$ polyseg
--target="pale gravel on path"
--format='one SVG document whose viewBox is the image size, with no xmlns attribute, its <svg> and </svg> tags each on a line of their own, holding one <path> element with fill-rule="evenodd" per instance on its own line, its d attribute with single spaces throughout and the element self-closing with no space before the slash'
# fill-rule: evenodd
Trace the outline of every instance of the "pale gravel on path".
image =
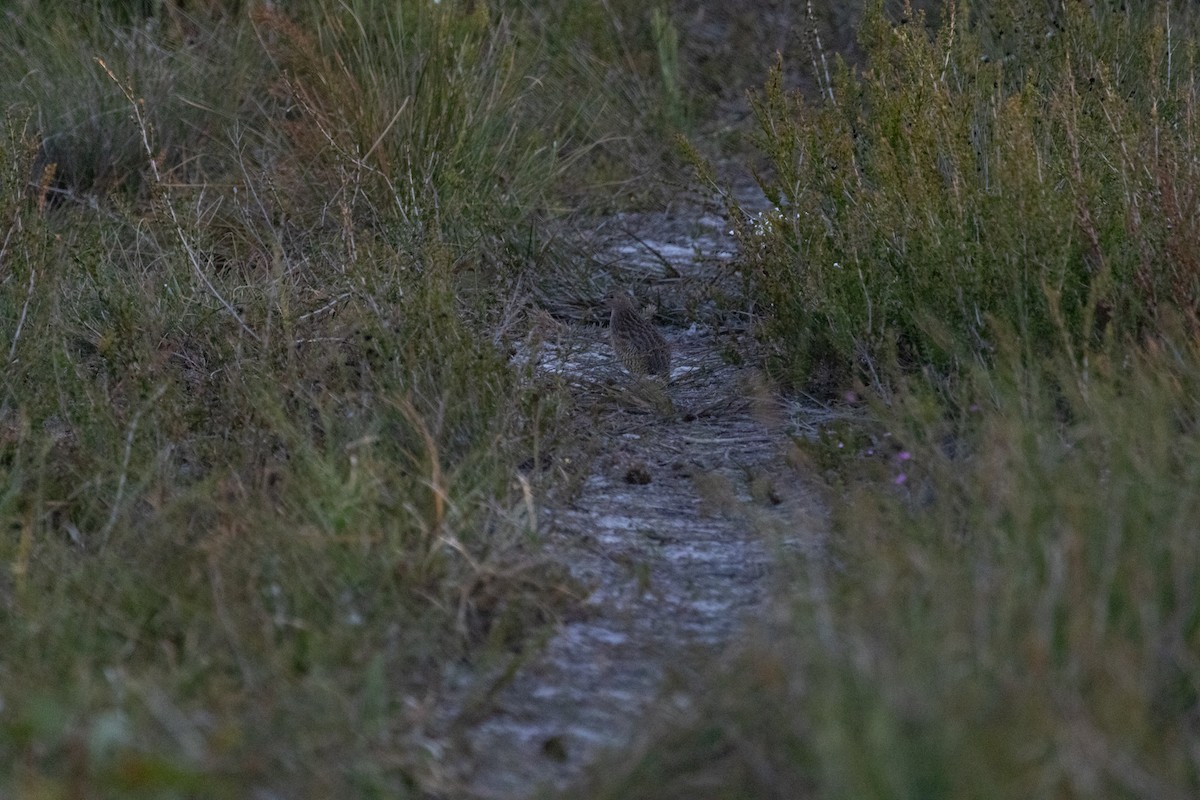
<svg viewBox="0 0 1200 800">
<path fill-rule="evenodd" d="M 721 362 L 717 337 L 710 329 L 694 326 L 663 331 L 675 351 L 669 392 L 677 413 L 668 416 L 634 406 L 597 417 L 604 446 L 577 496 L 568 506 L 543 509 L 544 547 L 567 562 L 574 577 L 592 589 L 581 618 L 565 622 L 540 653 L 533 657 L 492 700 L 487 714 L 460 742 L 464 774 L 463 796 L 512 800 L 567 786 L 605 751 L 629 745 L 671 676 L 699 669 L 737 641 L 738 633 L 765 603 L 772 567 L 781 546 L 809 547 L 816 535 L 788 524 L 754 525 L 749 520 L 788 513 L 792 499 L 752 497 L 750 480 L 787 482 L 783 461 L 790 439 L 769 414 L 756 413 L 748 372 Z M 700 255 L 724 259 L 733 251 L 717 216 L 699 218 L 700 231 L 685 233 L 649 216 L 629 222 L 657 232 L 616 244 L 609 253 L 627 269 L 661 267 L 664 257 L 683 276 L 696 277 Z M 579 326 L 577 347 L 549 347 L 540 354 L 541 369 L 579 374 L 581 387 L 594 382 L 596 370 L 608 370 L 614 385 L 627 380 L 596 330 Z M 787 535 L 764 535 L 769 528 Z"/>
</svg>

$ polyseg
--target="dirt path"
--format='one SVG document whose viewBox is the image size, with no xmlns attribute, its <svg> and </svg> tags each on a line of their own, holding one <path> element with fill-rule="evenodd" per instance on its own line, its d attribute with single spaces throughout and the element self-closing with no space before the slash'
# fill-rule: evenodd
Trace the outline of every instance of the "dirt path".
<svg viewBox="0 0 1200 800">
<path fill-rule="evenodd" d="M 594 588 L 581 618 L 565 623 L 543 649 L 492 698 L 487 715 L 459 741 L 467 764 L 466 793 L 477 798 L 527 798 L 541 788 L 563 788 L 604 750 L 628 745 L 672 674 L 700 668 L 737 641 L 738 632 L 766 600 L 772 566 L 780 546 L 808 546 L 815 537 L 787 522 L 805 518 L 812 502 L 799 495 L 783 461 L 790 444 L 780 412 L 755 394 L 754 371 L 729 365 L 719 354 L 728 341 L 703 324 L 661 328 L 675 352 L 669 392 L 675 413 L 662 409 L 658 386 L 633 379 L 619 370 L 601 327 L 570 325 L 537 355 L 539 367 L 570 378 L 581 410 L 587 409 L 600 447 L 581 490 L 568 505 L 543 510 L 545 545 L 584 584 Z M 623 274 L 678 273 L 677 286 L 711 279 L 713 260 L 727 259 L 733 250 L 720 217 L 694 214 L 685 226 L 666 215 L 621 216 L 618 235 L 605 254 L 615 270 Z M 670 288 L 661 291 L 670 306 Z"/>
</svg>

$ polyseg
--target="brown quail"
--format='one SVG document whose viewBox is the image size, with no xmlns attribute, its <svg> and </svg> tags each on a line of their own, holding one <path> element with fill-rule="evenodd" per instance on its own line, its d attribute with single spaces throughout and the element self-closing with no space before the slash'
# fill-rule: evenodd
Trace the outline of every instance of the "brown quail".
<svg viewBox="0 0 1200 800">
<path fill-rule="evenodd" d="M 607 302 L 611 310 L 610 325 L 611 343 L 618 358 L 630 373 L 637 375 L 655 375 L 670 376 L 670 347 L 654 326 L 643 318 L 638 311 L 633 298 L 627 292 L 615 291 L 609 295 Z"/>
</svg>

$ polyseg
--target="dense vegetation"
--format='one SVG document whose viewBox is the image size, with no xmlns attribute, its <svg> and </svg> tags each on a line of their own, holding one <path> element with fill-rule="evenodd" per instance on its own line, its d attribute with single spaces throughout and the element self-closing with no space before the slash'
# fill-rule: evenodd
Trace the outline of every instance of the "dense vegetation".
<svg viewBox="0 0 1200 800">
<path fill-rule="evenodd" d="M 212 4 L 190 17 L 173 4 L 28 4 L 6 11 L 0 67 L 6 105 L 0 161 L 0 316 L 4 365 L 0 380 L 0 796 L 129 796 L 130 791 L 240 795 L 255 785 L 312 797 L 404 793 L 439 772 L 438 759 L 422 744 L 429 707 L 457 660 L 521 646 L 572 590 L 528 545 L 537 475 L 521 469 L 556 432 L 557 395 L 509 364 L 509 345 L 530 281 L 555 255 L 541 229 L 567 175 L 608 181 L 600 115 L 627 115 L 638 84 L 607 86 L 596 78 L 608 28 L 591 20 L 542 21 L 521 8 L 361 1 L 352 3 Z M 582 29 L 569 51 L 550 38 Z"/>
<path fill-rule="evenodd" d="M 774 376 L 784 384 L 819 395 L 847 391 L 869 400 L 873 426 L 831 426 L 817 442 L 799 442 L 800 460 L 827 478 L 834 530 L 829 552 L 798 567 L 781 629 L 710 686 L 698 721 L 670 733 L 601 797 L 710 797 L 932 798 L 1185 798 L 1200 793 L 1200 317 L 1200 251 L 1197 27 L 1194 15 L 1176 5 L 1065 3 L 1048 10 L 999 1 L 946 10 L 931 31 L 920 15 L 869 8 L 860 35 L 866 62 L 859 69 L 831 68 L 816 98 L 787 92 L 776 69 L 753 102 L 772 213 L 740 218 L 744 261 Z"/>
</svg>

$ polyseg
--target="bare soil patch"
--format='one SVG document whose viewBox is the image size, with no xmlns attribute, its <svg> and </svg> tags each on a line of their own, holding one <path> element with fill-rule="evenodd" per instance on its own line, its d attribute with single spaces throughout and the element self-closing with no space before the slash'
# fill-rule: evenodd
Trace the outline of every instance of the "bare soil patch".
<svg viewBox="0 0 1200 800">
<path fill-rule="evenodd" d="M 703 288 L 737 283 L 722 274 L 734 250 L 724 218 L 695 208 L 686 213 L 619 215 L 597 235 L 608 237 L 599 257 L 619 279 L 637 280 L 639 298 L 659 301 L 655 319 L 674 351 L 670 384 L 629 375 L 616 362 L 598 308 L 595 320 L 560 321 L 555 337 L 524 357 L 537 359 L 538 368 L 568 378 L 595 449 L 580 490 L 540 511 L 542 544 L 590 593 L 580 614 L 564 622 L 540 652 L 511 671 L 483 679 L 489 695 L 481 710 L 476 682 L 471 715 L 452 722 L 446 746 L 458 754 L 442 762 L 461 764 L 454 791 L 481 798 L 520 798 L 567 786 L 604 752 L 630 745 L 659 704 L 686 701 L 664 695 L 664 687 L 707 666 L 738 642 L 748 623 L 765 610 L 775 564 L 784 549 L 819 547 L 822 514 L 788 462 L 793 432 L 781 403 L 764 389 L 755 369 L 733 364 L 727 354 L 751 348 L 747 333 L 717 329 L 718 317 L 704 318 Z"/>
</svg>

